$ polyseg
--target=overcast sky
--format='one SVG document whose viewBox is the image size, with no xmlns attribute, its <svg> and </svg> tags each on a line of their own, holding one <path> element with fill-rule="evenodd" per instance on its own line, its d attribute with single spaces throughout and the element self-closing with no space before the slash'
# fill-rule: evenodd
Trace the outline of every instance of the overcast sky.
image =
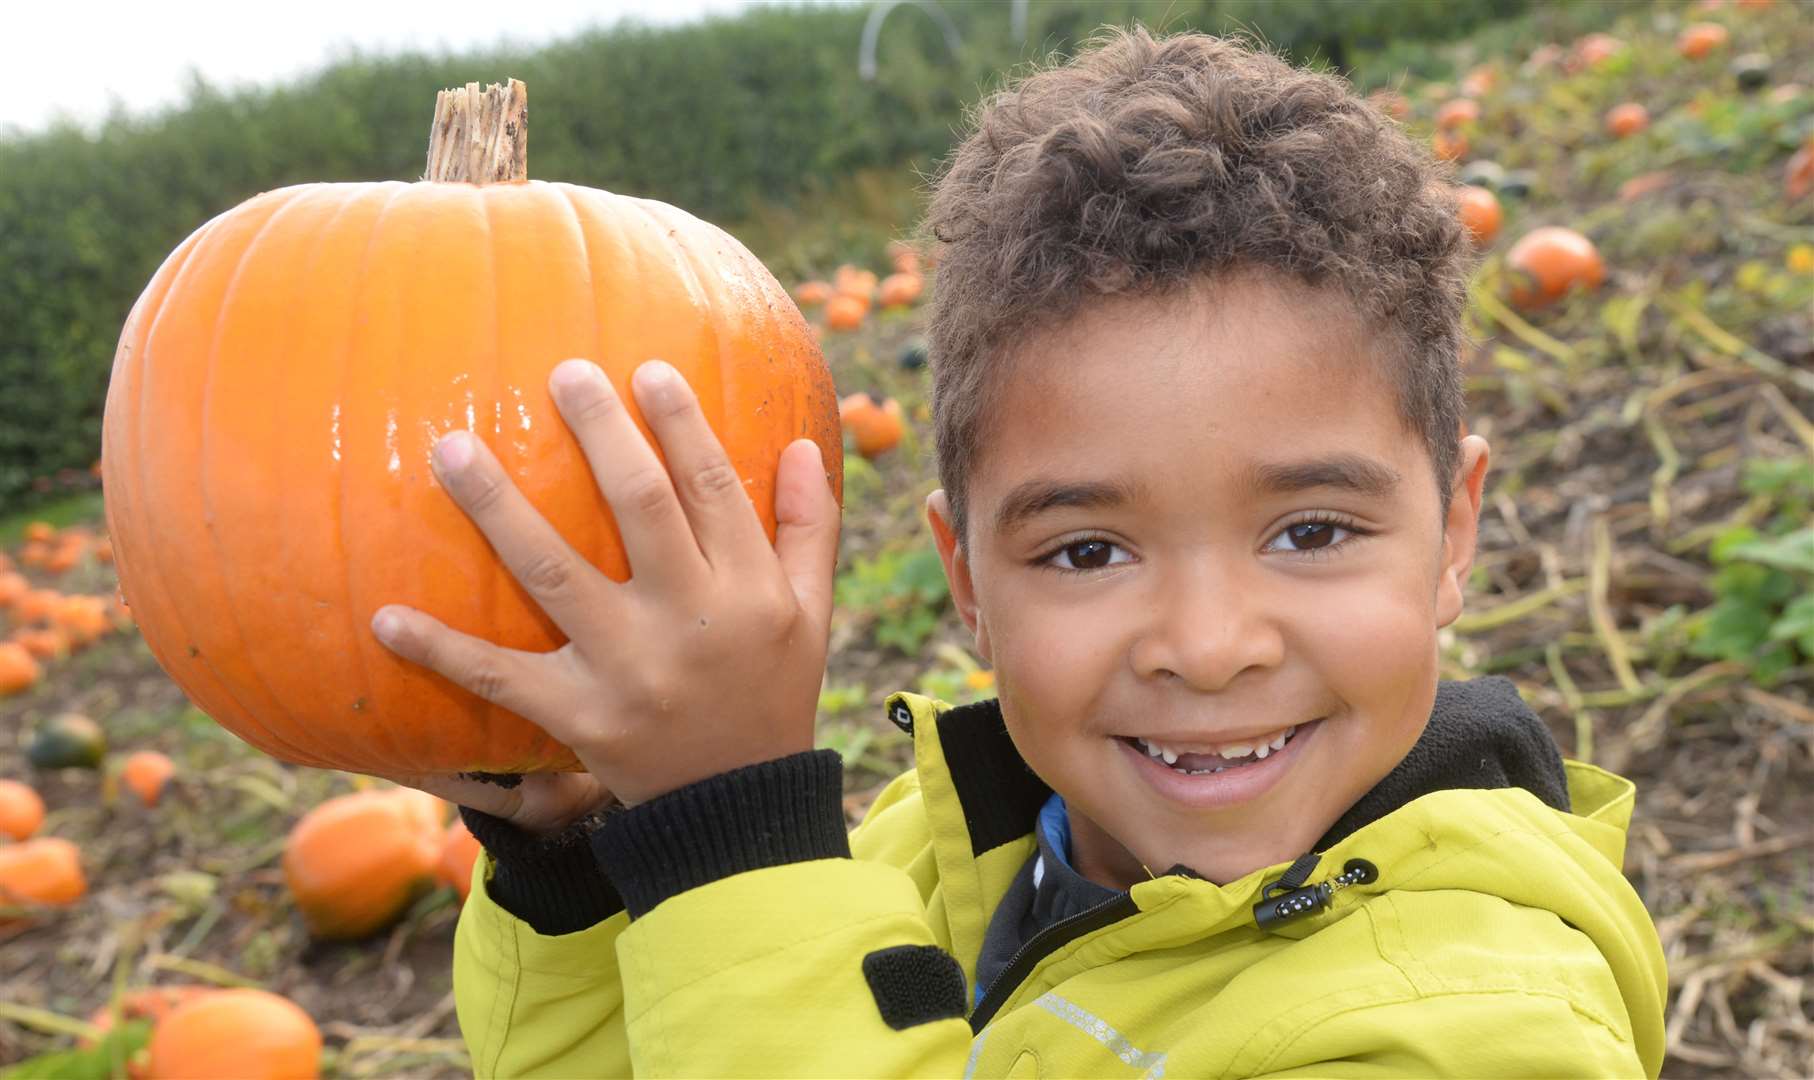
<svg viewBox="0 0 1814 1080">
<path fill-rule="evenodd" d="M 713 13 L 733 13 L 760 0 L 337 0 L 269 4 L 247 0 L 0 0 L 0 70 L 6 73 L 8 88 L 0 97 L 0 135 L 44 129 L 60 113 L 90 126 L 105 116 L 114 97 L 137 113 L 182 101 L 187 69 L 194 67 L 213 85 L 226 89 L 283 82 L 323 66 L 351 44 L 365 54 L 413 49 L 436 53 L 510 41 L 535 45 L 630 16 L 657 25 L 685 22 Z"/>
</svg>

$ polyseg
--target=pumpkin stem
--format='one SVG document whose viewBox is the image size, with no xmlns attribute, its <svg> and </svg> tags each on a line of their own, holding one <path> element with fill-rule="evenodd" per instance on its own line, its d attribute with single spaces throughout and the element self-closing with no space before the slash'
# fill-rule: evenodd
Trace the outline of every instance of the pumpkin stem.
<svg viewBox="0 0 1814 1080">
<path fill-rule="evenodd" d="M 506 85 L 490 84 L 482 90 L 477 82 L 438 92 L 424 181 L 484 183 L 527 181 L 526 157 L 527 125 L 526 87 L 513 77 Z"/>
</svg>

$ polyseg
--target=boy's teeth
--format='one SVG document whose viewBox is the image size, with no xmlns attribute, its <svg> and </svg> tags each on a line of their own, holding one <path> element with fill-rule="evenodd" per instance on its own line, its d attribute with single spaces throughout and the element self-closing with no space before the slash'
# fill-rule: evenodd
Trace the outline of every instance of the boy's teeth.
<svg viewBox="0 0 1814 1080">
<path fill-rule="evenodd" d="M 1226 760 L 1232 760 L 1249 757 L 1262 759 L 1283 748 L 1298 728 L 1294 725 L 1281 731 L 1269 740 L 1255 744 L 1231 744 L 1202 751 L 1188 751 L 1182 752 L 1142 739 L 1134 739 L 1140 749 L 1156 760 L 1161 760 L 1169 766 L 1175 766 L 1180 757 L 1185 753 L 1215 754 Z M 1189 770 L 1193 775 L 1200 774 L 1206 770 Z M 1212 771 L 1222 771 L 1223 766 Z"/>
</svg>

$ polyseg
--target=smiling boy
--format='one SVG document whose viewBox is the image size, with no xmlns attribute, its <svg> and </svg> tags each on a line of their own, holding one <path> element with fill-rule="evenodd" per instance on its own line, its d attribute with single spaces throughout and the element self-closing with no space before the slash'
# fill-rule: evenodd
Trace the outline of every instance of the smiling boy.
<svg viewBox="0 0 1814 1080">
<path fill-rule="evenodd" d="M 577 750 L 588 775 L 532 778 L 510 791 L 452 778 L 406 778 L 459 800 L 487 850 L 455 944 L 460 1021 L 479 1075 L 1656 1076 L 1662 1059 L 1663 962 L 1654 927 L 1620 869 L 1631 784 L 1561 757 L 1505 679 L 1439 684 L 1437 632 L 1460 615 L 1490 450 L 1462 429 L 1459 354 L 1468 252 L 1436 165 L 1342 84 L 1214 37 L 1108 34 L 1071 62 L 1035 73 L 987 105 L 940 180 L 928 221 L 941 246 L 931 331 L 940 476 L 927 513 L 958 612 L 996 674 L 999 700 L 957 708 L 897 693 L 889 717 L 913 735 L 915 761 L 845 838 L 836 755 L 810 749 L 813 697 L 824 658 L 837 514 L 808 445 L 782 456 L 773 552 L 727 485 L 700 483 L 722 460 L 686 387 L 646 364 L 633 387 L 675 477 L 665 499 L 648 497 L 653 456 L 589 364 L 562 364 L 550 386 L 619 516 L 635 576 L 617 587 L 575 565 L 473 439 L 445 439 L 442 480 L 574 641 L 551 659 L 512 657 L 415 612 L 386 608 L 373 624 L 389 646 L 527 715 Z"/>
</svg>

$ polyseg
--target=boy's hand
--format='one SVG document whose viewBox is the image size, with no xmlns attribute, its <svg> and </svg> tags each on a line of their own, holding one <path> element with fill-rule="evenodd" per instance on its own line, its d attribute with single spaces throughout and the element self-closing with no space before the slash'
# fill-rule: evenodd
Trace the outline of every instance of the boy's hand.
<svg viewBox="0 0 1814 1080">
<path fill-rule="evenodd" d="M 613 801 L 613 795 L 590 773 L 527 773 L 510 786 L 454 774 L 382 774 L 383 779 L 422 790 L 438 797 L 492 815 L 526 831 L 538 834 L 552 834 Z"/>
<path fill-rule="evenodd" d="M 374 613 L 373 630 L 390 649 L 538 725 L 571 748 L 603 788 L 632 805 L 724 771 L 811 749 L 817 697 L 825 664 L 839 517 L 816 443 L 798 439 L 782 453 L 776 487 L 777 539 L 771 547 L 749 499 L 685 381 L 663 361 L 644 363 L 632 378 L 637 404 L 668 459 L 665 470 L 601 370 L 587 361 L 567 361 L 556 367 L 549 385 L 563 417 L 576 436 L 616 519 L 633 576 L 619 585 L 584 560 L 525 499 L 481 440 L 463 431 L 443 436 L 434 452 L 437 475 L 518 580 L 570 640 L 551 654 L 510 650 L 449 628 L 428 614 L 392 604 Z"/>
</svg>

